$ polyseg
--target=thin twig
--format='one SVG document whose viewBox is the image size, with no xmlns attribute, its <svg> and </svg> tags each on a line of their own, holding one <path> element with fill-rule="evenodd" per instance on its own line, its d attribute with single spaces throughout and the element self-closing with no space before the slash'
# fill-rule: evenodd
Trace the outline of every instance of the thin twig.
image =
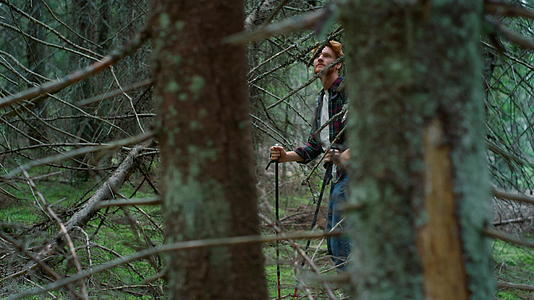
<svg viewBox="0 0 534 300">
<path fill-rule="evenodd" d="M 178 242 L 154 247 L 143 250 L 129 256 L 116 259 L 100 265 L 95 266 L 91 269 L 74 274 L 67 278 L 53 282 L 41 288 L 30 289 L 9 297 L 8 300 L 20 299 L 27 296 L 36 295 L 41 293 L 59 288 L 85 278 L 89 276 L 117 266 L 141 259 L 150 256 L 161 253 L 213 247 L 272 242 L 279 240 L 292 240 L 313 239 L 322 238 L 328 236 L 336 236 L 342 233 L 336 231 L 327 233 L 319 232 L 300 232 L 284 234 L 263 236 L 255 235 L 212 239 Z"/>
<path fill-rule="evenodd" d="M 41 205 L 43 205 L 46 210 L 47 215 L 51 217 L 51 219 L 55 221 L 59 227 L 62 234 L 65 239 L 71 256 L 75 266 L 78 272 L 82 272 L 82 267 L 77 254 L 72 240 L 64 224 L 54 211 L 53 211 L 49 202 L 45 198 L 31 179 L 28 173 L 23 169 L 23 174 L 27 181 L 35 198 L 40 201 Z M 79 282 L 81 289 L 81 293 L 82 299 L 88 300 L 88 294 L 86 285 L 84 280 L 80 280 Z"/>
<path fill-rule="evenodd" d="M 53 93 L 84 79 L 105 69 L 133 52 L 143 45 L 149 38 L 148 26 L 140 32 L 132 42 L 125 47 L 112 53 L 100 60 L 80 70 L 74 72 L 57 80 L 43 84 L 37 87 L 31 88 L 13 95 L 6 97 L 0 99 L 0 108 L 4 107 L 48 93 Z"/>
<path fill-rule="evenodd" d="M 140 135 L 119 140 L 105 144 L 101 146 L 92 146 L 86 147 L 43 158 L 43 159 L 34 160 L 19 167 L 13 170 L 3 177 L 8 179 L 16 175 L 22 171 L 29 169 L 33 167 L 44 165 L 53 162 L 60 161 L 74 157 L 84 154 L 107 150 L 111 150 L 119 148 L 123 146 L 140 143 L 149 139 L 155 134 L 150 131 Z"/>
</svg>

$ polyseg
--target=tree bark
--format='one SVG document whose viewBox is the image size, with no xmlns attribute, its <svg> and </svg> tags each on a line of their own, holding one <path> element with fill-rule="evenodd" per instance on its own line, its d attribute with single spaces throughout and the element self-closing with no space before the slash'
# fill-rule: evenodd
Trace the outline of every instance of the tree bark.
<svg viewBox="0 0 534 300">
<path fill-rule="evenodd" d="M 153 10 L 159 12 L 154 25 L 154 63 L 155 96 L 160 112 L 160 132 L 159 137 L 162 162 L 163 199 L 168 242 L 259 234 L 259 221 L 257 215 L 257 198 L 252 168 L 252 154 L 245 73 L 245 52 L 243 47 L 222 44 L 220 39 L 243 30 L 243 3 L 239 1 L 166 1 L 153 1 Z M 264 278 L 263 257 L 259 244 L 174 252 L 169 255 L 168 297 L 172 299 L 267 299 L 267 292 Z"/>
<path fill-rule="evenodd" d="M 353 293 L 356 299 L 492 299 L 494 290 L 494 280 L 491 273 L 489 244 L 483 233 L 489 210 L 489 177 L 486 168 L 483 117 L 483 95 L 481 83 L 481 58 L 479 47 L 482 1 L 366 1 L 352 0 L 342 8 L 348 47 L 348 74 L 347 85 L 350 90 L 351 107 L 350 144 L 352 156 L 351 202 L 362 208 L 351 213 L 353 247 L 353 267 L 350 272 L 357 288 Z"/>
<path fill-rule="evenodd" d="M 26 55 L 29 68 L 38 74 L 45 76 L 46 47 L 40 43 L 30 39 L 26 40 Z M 29 139 L 29 145 L 36 145 L 36 140 L 43 141 L 48 141 L 47 132 L 39 121 L 35 120 L 36 121 L 28 121 L 28 135 L 34 139 Z M 44 8 L 41 0 L 36 0 L 27 4 L 26 7 L 32 17 L 38 20 L 42 19 L 41 13 Z M 43 101 L 36 101 L 31 109 L 39 117 L 45 118 L 47 114 L 47 104 Z M 29 34 L 41 40 L 44 40 L 44 31 L 42 27 L 30 22 L 28 25 L 28 30 Z M 39 85 L 42 79 L 33 74 L 29 73 L 27 77 L 30 82 L 29 86 L 30 88 L 34 85 Z"/>
</svg>

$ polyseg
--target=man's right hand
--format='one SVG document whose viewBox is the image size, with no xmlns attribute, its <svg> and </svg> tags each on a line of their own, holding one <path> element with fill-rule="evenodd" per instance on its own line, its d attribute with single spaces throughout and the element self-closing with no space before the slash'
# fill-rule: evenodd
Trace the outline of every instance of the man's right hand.
<svg viewBox="0 0 534 300">
<path fill-rule="evenodd" d="M 288 157 L 287 153 L 282 146 L 279 146 L 275 145 L 270 148 L 270 159 L 274 161 L 278 161 L 280 163 L 286 162 L 288 161 Z"/>
</svg>

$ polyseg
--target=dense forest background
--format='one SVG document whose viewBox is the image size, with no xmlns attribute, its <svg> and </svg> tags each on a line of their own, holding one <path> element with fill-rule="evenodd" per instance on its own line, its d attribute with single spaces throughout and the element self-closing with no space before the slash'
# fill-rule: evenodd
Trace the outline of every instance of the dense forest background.
<svg viewBox="0 0 534 300">
<path fill-rule="evenodd" d="M 312 49 L 333 38 L 349 45 L 357 40 L 346 32 L 351 17 L 357 18 L 358 10 L 330 1 L 248 0 L 241 4 L 220 5 L 189 1 L 174 1 L 70 0 L 0 0 L 0 215 L 0 297 L 35 299 L 43 298 L 122 299 L 177 297 L 187 289 L 189 298 L 217 299 L 216 294 L 203 294 L 202 290 L 225 290 L 213 282 L 218 278 L 235 278 L 225 289 L 244 287 L 238 299 L 273 298 L 280 292 L 285 298 L 338 299 L 361 296 L 365 286 L 356 287 L 358 280 L 335 272 L 326 254 L 322 231 L 309 231 L 322 178 L 322 168 L 318 161 L 305 165 L 280 164 L 280 219 L 274 220 L 274 170 L 266 168 L 270 146 L 277 143 L 290 150 L 306 142 L 320 84 L 309 66 Z M 483 234 L 491 239 L 491 259 L 498 299 L 533 299 L 534 295 L 534 127 L 533 85 L 534 67 L 533 1 L 485 2 L 480 18 L 479 58 L 482 63 L 480 76 L 484 98 L 484 138 L 487 166 L 471 177 L 482 177 L 489 168 L 491 192 L 485 200 L 491 208 Z M 177 187 L 171 183 L 186 172 L 194 173 L 196 159 L 213 159 L 211 166 L 197 165 L 203 176 L 222 181 L 222 187 L 195 178 Z M 242 257 L 243 265 L 227 263 L 223 257 L 238 255 L 225 250 L 232 243 L 238 252 L 261 253 Z M 211 139 L 216 144 L 236 143 L 235 148 L 200 149 Z M 218 206 L 218 200 L 243 209 L 239 217 Z M 175 207 L 188 211 L 198 194 L 200 209 L 184 217 Z M 221 32 L 222 38 L 241 31 L 247 32 L 224 42 L 208 32 Z M 374 25 L 362 21 L 361 32 L 372 35 Z M 422 18 L 430 18 L 431 4 L 422 4 Z M 220 93 L 219 81 L 233 88 L 236 92 Z M 182 35 L 180 31 L 189 25 L 203 29 Z M 220 74 L 215 67 L 222 59 L 230 62 Z M 218 265 L 206 280 L 199 273 Z M 349 67 L 365 69 L 367 61 L 355 62 Z M 307 238 L 314 238 L 307 254 L 303 251 Z M 243 133 L 239 130 L 243 120 L 252 130 Z M 405 9 L 412 1 L 391 1 Z M 236 227 L 221 228 L 241 217 Z M 453 86 L 444 75 L 443 86 Z M 234 68 L 243 58 L 243 68 Z M 176 269 L 188 270 L 176 275 Z M 235 238 L 246 235 L 250 240 Z"/>
</svg>

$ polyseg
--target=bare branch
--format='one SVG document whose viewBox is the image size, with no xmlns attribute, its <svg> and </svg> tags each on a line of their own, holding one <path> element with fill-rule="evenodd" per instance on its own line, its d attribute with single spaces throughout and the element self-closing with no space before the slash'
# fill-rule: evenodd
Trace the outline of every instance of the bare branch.
<svg viewBox="0 0 534 300">
<path fill-rule="evenodd" d="M 521 202 L 529 204 L 534 204 L 534 197 L 523 194 L 508 192 L 493 186 L 492 191 L 493 195 L 498 198 L 503 199 Z"/>
<path fill-rule="evenodd" d="M 62 234 L 66 239 L 69 250 L 74 262 L 74 264 L 78 272 L 82 272 L 82 267 L 77 254 L 72 240 L 64 224 L 54 211 L 52 209 L 49 202 L 45 198 L 42 194 L 37 188 L 37 187 L 27 172 L 23 169 L 23 174 L 27 181 L 36 200 L 41 202 L 45 209 L 48 216 L 55 221 L 58 225 Z M 88 298 L 87 288 L 84 280 L 80 280 L 81 298 L 87 300 Z"/>
<path fill-rule="evenodd" d="M 519 34 L 514 31 L 507 28 L 497 21 L 493 20 L 490 18 L 486 18 L 487 22 L 494 26 L 495 30 L 502 36 L 509 41 L 513 43 L 521 48 L 528 50 L 534 50 L 534 39 L 530 39 L 523 36 Z"/>
<path fill-rule="evenodd" d="M 117 89 L 113 91 L 86 99 L 83 100 L 78 103 L 79 106 L 83 106 L 95 103 L 113 97 L 118 96 L 126 92 L 127 92 L 143 87 L 148 86 L 153 84 L 152 80 L 148 79 L 147 80 L 141 81 L 124 88 Z"/>
<path fill-rule="evenodd" d="M 62 35 L 57 31 L 46 24 L 32 17 L 22 10 L 10 3 L 10 1 L 4 0 L 0 0 L 0 2 L 4 3 L 10 7 L 12 9 L 26 18 L 39 25 L 45 28 L 56 35 L 59 39 L 64 41 L 66 43 L 78 49 L 79 50 L 89 53 L 95 57 L 101 58 L 101 55 L 90 50 L 91 49 L 84 48 L 76 44 L 68 39 Z"/>
<path fill-rule="evenodd" d="M 133 148 L 127 156 L 111 176 L 95 193 L 85 204 L 83 208 L 72 216 L 66 223 L 67 230 L 70 231 L 75 226 L 82 226 L 87 222 L 97 209 L 97 205 L 101 200 L 111 198 L 112 192 L 118 190 L 126 178 L 129 173 L 129 171 L 133 166 L 135 157 L 149 144 L 146 142 Z"/>
<path fill-rule="evenodd" d="M 148 205 L 158 205 L 162 203 L 162 200 L 158 197 L 149 197 L 151 198 L 131 199 L 124 199 L 112 200 L 100 201 L 96 208 L 101 208 L 115 206 L 127 206 Z"/>
<path fill-rule="evenodd" d="M 99 151 L 116 149 L 123 146 L 140 143 L 152 137 L 154 133 L 149 131 L 143 134 L 136 136 L 123 139 L 99 146 L 93 146 L 85 147 L 71 151 L 52 156 L 46 157 L 42 159 L 32 161 L 17 168 L 5 175 L 4 178 L 8 179 L 18 174 L 23 170 L 57 161 L 61 161 L 67 159 L 80 155 Z"/>
<path fill-rule="evenodd" d="M 511 224 L 516 223 L 521 223 L 529 221 L 534 220 L 534 216 L 527 216 L 529 217 L 524 217 L 511 219 L 499 221 L 497 222 L 493 222 L 493 226 L 499 226 Z"/>
<path fill-rule="evenodd" d="M 261 236 L 256 235 L 222 238 L 188 241 L 178 242 L 171 244 L 163 245 L 150 248 L 143 250 L 129 256 L 115 259 L 103 264 L 95 266 L 91 269 L 74 274 L 69 277 L 49 284 L 41 288 L 31 289 L 9 297 L 9 300 L 20 299 L 31 295 L 35 295 L 62 287 L 102 271 L 124 264 L 134 261 L 160 253 L 170 252 L 221 246 L 228 246 L 271 242 L 285 240 L 295 240 L 318 239 L 330 236 L 337 236 L 342 233 L 338 231 L 328 232 L 330 233 L 318 232 L 299 232 L 275 235 Z"/>
<path fill-rule="evenodd" d="M 143 30 L 142 30 L 130 44 L 119 50 L 113 52 L 109 55 L 83 69 L 74 72 L 58 80 L 46 83 L 40 86 L 28 89 L 11 96 L 5 97 L 0 99 L 0 108 L 4 107 L 48 93 L 53 93 L 84 79 L 105 69 L 133 52 L 143 45 L 149 38 L 148 26 Z"/>
<path fill-rule="evenodd" d="M 321 9 L 305 14 L 292 17 L 274 24 L 269 25 L 252 32 L 244 32 L 232 35 L 224 39 L 224 43 L 243 44 L 254 41 L 259 41 L 278 34 L 285 34 L 302 30 L 312 28 L 325 16 L 325 9 Z"/>
<path fill-rule="evenodd" d="M 526 284 L 520 284 L 507 282 L 499 281 L 497 283 L 497 288 L 500 289 L 517 289 L 521 290 L 530 291 L 530 292 L 534 291 L 534 286 Z"/>
<path fill-rule="evenodd" d="M 524 246 L 530 248 L 534 248 L 534 241 L 519 239 L 510 235 L 492 228 L 488 228 L 484 230 L 484 233 L 490 237 L 504 241 L 510 243 L 517 245 Z"/>
<path fill-rule="evenodd" d="M 505 158 L 509 159 L 521 165 L 529 166 L 534 169 L 534 162 L 529 161 L 510 153 L 503 149 L 501 147 L 490 141 L 487 141 L 488 149 L 494 153 L 498 154 Z"/>
<path fill-rule="evenodd" d="M 510 17 L 522 17 L 532 19 L 534 19 L 534 10 L 529 8 L 518 5 L 511 3 L 507 3 L 499 1 L 491 0 L 484 0 L 484 7 L 485 13 L 490 14 L 501 16 Z"/>
</svg>

